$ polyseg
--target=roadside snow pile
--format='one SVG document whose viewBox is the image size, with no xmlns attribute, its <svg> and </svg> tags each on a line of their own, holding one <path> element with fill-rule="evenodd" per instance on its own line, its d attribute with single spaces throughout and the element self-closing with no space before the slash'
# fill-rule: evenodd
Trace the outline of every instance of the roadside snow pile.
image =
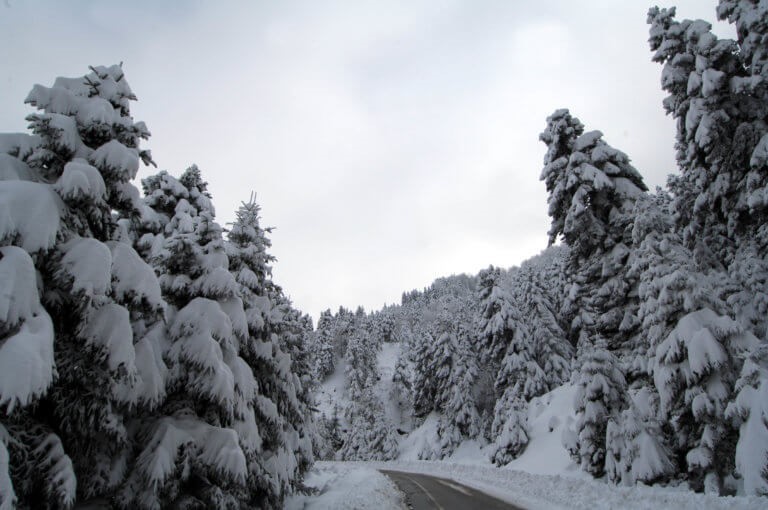
<svg viewBox="0 0 768 510">
<path fill-rule="evenodd" d="M 367 467 L 361 463 L 349 462 L 326 462 L 318 461 L 305 478 L 305 485 L 319 491 L 319 494 L 311 496 L 295 495 L 286 500 L 285 510 L 361 509 L 382 510 L 404 508 L 402 494 L 396 487 L 391 480 L 372 467 Z"/>
<path fill-rule="evenodd" d="M 752 496 L 748 497 L 722 497 L 694 493 L 686 489 L 638 486 L 632 487 L 613 486 L 593 480 L 562 476 L 536 475 L 520 471 L 486 466 L 450 463 L 438 461 L 395 461 L 391 462 L 372 462 L 348 463 L 347 469 L 377 468 L 427 474 L 448 478 L 529 510 L 546 509 L 640 509 L 644 510 L 675 509 L 699 510 L 703 509 L 762 510 L 768 507 L 768 498 Z M 383 506 L 379 508 L 397 508 Z"/>
</svg>

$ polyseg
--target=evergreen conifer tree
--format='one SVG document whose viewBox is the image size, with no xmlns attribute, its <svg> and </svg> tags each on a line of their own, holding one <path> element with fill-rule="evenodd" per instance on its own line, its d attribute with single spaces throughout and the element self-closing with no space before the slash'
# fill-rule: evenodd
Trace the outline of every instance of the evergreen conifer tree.
<svg viewBox="0 0 768 510">
<path fill-rule="evenodd" d="M 347 392 L 350 402 L 345 411 L 345 417 L 350 431 L 344 439 L 344 444 L 339 453 L 340 457 L 345 460 L 390 460 L 396 455 L 396 442 L 392 434 L 392 428 L 385 416 L 382 402 L 373 390 L 379 378 L 377 363 L 378 340 L 364 327 L 356 330 L 348 341 L 346 359 Z M 357 314 L 358 319 L 362 319 L 361 314 Z"/>
<path fill-rule="evenodd" d="M 560 323 L 560 310 L 556 300 L 558 292 L 562 292 L 563 257 L 556 254 L 552 257 L 535 259 L 523 263 L 513 278 L 513 282 L 520 310 L 520 316 L 524 318 L 525 327 L 521 329 L 526 337 L 521 341 L 532 348 L 531 356 L 541 369 L 545 380 L 545 386 L 541 386 L 541 391 L 550 391 L 570 379 L 570 366 L 573 356 L 573 350 Z M 525 391 L 527 400 L 537 394 L 539 390 L 531 391 Z M 531 383 L 537 385 L 541 383 Z"/>
<path fill-rule="evenodd" d="M 423 417 L 433 411 L 436 400 L 437 386 L 437 379 L 433 364 L 436 353 L 436 341 L 430 332 L 424 332 L 423 334 L 416 337 L 414 350 L 413 401 L 414 414 L 418 417 Z"/>
<path fill-rule="evenodd" d="M 301 378 L 292 371 L 293 361 L 282 349 L 278 336 L 282 313 L 275 309 L 276 299 L 282 291 L 272 280 L 270 264 L 276 259 L 268 252 L 271 242 L 267 235 L 271 229 L 262 227 L 260 221 L 260 209 L 253 194 L 249 201 L 242 204 L 236 212 L 236 218 L 229 231 L 226 248 L 230 261 L 230 269 L 239 285 L 249 332 L 248 342 L 240 354 L 253 371 L 259 389 L 254 399 L 255 420 L 261 442 L 260 449 L 246 450 L 252 482 L 251 489 L 261 500 L 258 504 L 279 507 L 286 492 L 298 484 L 312 459 L 309 445 L 310 435 L 307 404 L 301 401 L 301 394 L 297 388 Z"/>
<path fill-rule="evenodd" d="M 248 499 L 246 484 L 248 476 L 245 452 L 257 442 L 253 408 L 253 400 L 257 386 L 251 369 L 239 355 L 248 338 L 247 322 L 235 279 L 229 271 L 221 228 L 215 221 L 210 196 L 198 168 L 193 165 L 177 181 L 166 174 L 146 182 L 144 188 L 172 195 L 160 203 L 175 204 L 172 214 L 154 219 L 156 234 L 148 233 L 138 243 L 147 246 L 165 298 L 169 305 L 166 335 L 168 344 L 163 355 L 168 365 L 167 394 L 158 416 L 139 425 L 134 433 L 136 442 L 143 448 L 121 491 L 120 505 L 156 508 L 173 504 L 218 506 L 233 505 Z M 168 457 L 162 468 L 157 468 L 160 457 Z M 210 458 L 212 448 L 223 453 Z M 171 186 L 150 189 L 163 183 Z"/>
<path fill-rule="evenodd" d="M 735 452 L 735 471 L 744 479 L 744 489 L 747 494 L 768 496 L 768 349 L 764 343 L 752 352 L 743 365 L 740 376 L 735 385 L 736 397 L 727 407 L 726 414 L 739 429 L 739 437 Z"/>
<path fill-rule="evenodd" d="M 722 263 L 726 263 L 743 240 L 752 238 L 764 222 L 766 203 L 763 198 L 768 181 L 765 177 L 767 131 L 764 120 L 768 106 L 768 92 L 763 84 L 768 72 L 764 63 L 765 51 L 755 42 L 766 36 L 766 24 L 759 16 L 765 14 L 765 7 L 753 3 L 723 0 L 718 8 L 718 15 L 736 24 L 739 42 L 717 38 L 711 31 L 711 25 L 703 20 L 674 20 L 675 9 L 652 8 L 649 12 L 650 36 L 649 42 L 654 53 L 653 60 L 664 65 L 662 73 L 662 86 L 669 95 L 664 101 L 664 109 L 677 120 L 677 159 L 681 174 L 670 178 L 669 186 L 675 197 L 674 207 L 687 244 L 706 243 Z"/>
<path fill-rule="evenodd" d="M 528 410 L 527 403 L 515 386 L 508 386 L 497 401 L 494 410 L 494 416 L 492 428 L 493 445 L 490 456 L 493 463 L 499 466 L 506 465 L 520 455 L 524 450 L 529 440 L 527 419 Z"/>
<path fill-rule="evenodd" d="M 516 336 L 520 337 L 520 330 L 521 318 L 512 298 L 503 286 L 501 269 L 491 266 L 479 273 L 478 297 L 480 309 L 478 321 L 478 332 L 479 350 L 483 359 L 491 362 L 498 366 L 502 359 L 507 348 Z"/>
<path fill-rule="evenodd" d="M 632 347 L 639 323 L 636 316 L 635 282 L 628 277 L 625 265 L 631 253 L 631 233 L 634 205 L 647 189 L 639 173 L 630 164 L 627 156 L 604 142 L 599 131 L 584 133 L 582 124 L 565 110 L 558 110 L 549 117 L 547 127 L 540 137 L 548 148 L 541 177 L 550 193 L 549 208 L 552 224 L 549 234 L 551 244 L 561 235 L 569 248 L 568 272 L 572 282 L 566 313 L 571 318 L 570 339 L 577 344 L 577 363 L 581 373 L 576 376 L 579 388 L 575 404 L 578 416 L 576 435 L 567 440 L 569 450 L 578 456 L 582 468 L 597 476 L 604 472 L 605 463 L 607 419 L 616 420 L 627 403 L 625 397 L 626 385 L 624 365 L 632 358 Z"/>
<path fill-rule="evenodd" d="M 335 366 L 335 362 L 333 338 L 333 318 L 330 309 L 322 312 L 319 318 L 315 333 L 314 350 L 313 355 L 318 383 L 326 377 L 333 373 Z"/>
<path fill-rule="evenodd" d="M 75 500 L 113 496 L 125 473 L 119 468 L 131 459 L 133 446 L 128 432 L 129 422 L 141 411 L 155 407 L 164 395 L 164 370 L 156 331 L 164 309 L 156 277 L 129 245 L 117 240 L 120 217 L 136 218 L 141 210 L 138 191 L 131 183 L 142 161 L 152 163 L 148 151 L 139 150 L 139 140 L 150 135 L 143 123 L 132 120 L 128 103 L 135 98 L 119 66 L 90 68 L 92 72 L 81 78 L 58 78 L 52 87 L 36 85 L 25 100 L 40 111 L 27 117 L 35 136 L 16 144 L 15 176 L 34 182 L 2 181 L 5 189 L 19 188 L 0 228 L 6 240 L 36 254 L 35 261 L 42 288 L 45 311 L 35 311 L 38 345 L 45 337 L 44 316 L 51 316 L 53 353 L 58 377 L 42 397 L 42 386 L 31 394 L 41 396 L 34 414 L 17 414 L 4 427 L 12 440 L 10 462 L 38 462 L 42 470 L 23 463 L 14 470 L 25 482 L 16 485 L 19 504 L 37 506 L 47 502 L 69 507 Z M 40 204 L 34 232 L 15 216 L 25 210 L 23 201 Z M 15 256 L 15 263 L 23 265 L 24 257 Z M 50 486 L 52 480 L 60 480 L 58 487 Z M 42 364 L 40 375 L 47 372 Z"/>
</svg>

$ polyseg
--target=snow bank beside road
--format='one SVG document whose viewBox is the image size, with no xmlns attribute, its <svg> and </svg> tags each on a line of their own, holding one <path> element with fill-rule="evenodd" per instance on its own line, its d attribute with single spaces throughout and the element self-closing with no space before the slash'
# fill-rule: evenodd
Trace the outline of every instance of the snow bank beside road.
<svg viewBox="0 0 768 510">
<path fill-rule="evenodd" d="M 448 478 L 529 510 L 582 509 L 586 510 L 615 509 L 660 510 L 664 509 L 699 510 L 762 510 L 768 507 L 768 497 L 720 497 L 694 493 L 686 489 L 641 486 L 629 487 L 614 486 L 594 480 L 555 475 L 540 475 L 488 466 L 431 461 L 394 461 L 390 462 L 317 462 L 305 480 L 306 485 L 317 490 L 318 494 L 310 496 L 294 496 L 288 499 L 285 508 L 289 510 L 329 510 L 333 509 L 388 510 L 405 508 L 402 495 L 391 480 L 376 470 L 387 469 L 426 474 Z"/>
<path fill-rule="evenodd" d="M 714 509 L 762 510 L 768 507 L 768 497 L 720 497 L 694 493 L 686 489 L 638 486 L 630 487 L 615 486 L 597 481 L 570 477 L 532 474 L 520 471 L 475 465 L 455 464 L 437 461 L 394 461 L 388 462 L 333 463 L 353 466 L 388 469 L 429 474 L 452 479 L 529 510 L 547 509 L 634 509 L 651 510 L 670 509 L 691 510 Z"/>
<path fill-rule="evenodd" d="M 371 510 L 405 509 L 401 493 L 390 479 L 371 466 L 367 466 L 363 463 L 349 462 L 322 462 L 317 461 L 305 480 L 305 485 L 318 490 L 319 494 L 308 496 L 294 495 L 285 502 L 285 510 L 334 510 L 338 509 Z"/>
</svg>

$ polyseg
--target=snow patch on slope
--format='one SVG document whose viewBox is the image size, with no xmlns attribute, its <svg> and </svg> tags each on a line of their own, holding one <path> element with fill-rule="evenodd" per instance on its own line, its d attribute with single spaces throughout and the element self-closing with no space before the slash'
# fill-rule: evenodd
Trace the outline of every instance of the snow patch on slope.
<svg viewBox="0 0 768 510">
<path fill-rule="evenodd" d="M 523 453 L 504 468 L 525 471 L 533 474 L 575 476 L 581 478 L 590 478 L 587 474 L 579 470 L 561 443 L 561 437 L 564 430 L 572 425 L 575 420 L 573 405 L 574 394 L 576 389 L 573 385 L 567 384 L 530 401 L 528 409 L 529 442 Z M 397 460 L 408 461 L 420 460 L 418 456 L 427 446 L 438 441 L 437 429 L 440 416 L 436 413 L 432 413 L 425 418 L 424 422 L 401 441 L 399 448 L 400 454 Z M 470 465 L 491 466 L 490 455 L 493 446 L 479 440 L 464 440 L 445 461 L 452 463 Z"/>
<path fill-rule="evenodd" d="M 391 424 L 396 428 L 403 430 L 409 430 L 412 428 L 408 414 L 403 412 L 395 398 L 393 392 L 394 388 L 393 377 L 395 369 L 401 350 L 401 343 L 383 343 L 377 358 L 377 367 L 380 378 L 374 388 L 374 394 L 379 398 L 383 405 L 387 422 Z"/>
<path fill-rule="evenodd" d="M 343 359 L 337 359 L 334 371 L 317 389 L 315 395 L 316 403 L 316 407 L 321 415 L 328 417 L 332 416 L 334 408 L 337 405 L 340 413 L 348 405 L 349 401 L 346 395 L 346 387 L 345 374 L 346 364 Z"/>
<path fill-rule="evenodd" d="M 384 343 L 377 355 L 377 367 L 379 378 L 373 389 L 374 395 L 378 397 L 384 406 L 386 419 L 390 423 L 399 428 L 410 423 L 409 417 L 403 415 L 397 403 L 392 397 L 393 384 L 392 379 L 401 348 L 401 343 Z M 337 405 L 340 413 L 350 404 L 346 391 L 347 382 L 345 378 L 346 363 L 344 359 L 336 359 L 334 372 L 318 387 L 315 393 L 316 407 L 321 415 L 328 417 L 332 416 L 334 408 Z"/>
</svg>

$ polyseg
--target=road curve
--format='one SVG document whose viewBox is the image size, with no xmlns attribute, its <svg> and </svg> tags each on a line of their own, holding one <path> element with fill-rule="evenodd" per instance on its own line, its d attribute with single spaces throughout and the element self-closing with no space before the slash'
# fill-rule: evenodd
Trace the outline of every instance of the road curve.
<svg viewBox="0 0 768 510">
<path fill-rule="evenodd" d="M 414 510 L 453 510 L 476 509 L 499 510 L 523 510 L 515 506 L 472 488 L 463 485 L 452 480 L 421 474 L 387 470 L 380 470 L 380 472 L 391 478 L 398 487 L 405 494 L 407 507 Z"/>
</svg>

